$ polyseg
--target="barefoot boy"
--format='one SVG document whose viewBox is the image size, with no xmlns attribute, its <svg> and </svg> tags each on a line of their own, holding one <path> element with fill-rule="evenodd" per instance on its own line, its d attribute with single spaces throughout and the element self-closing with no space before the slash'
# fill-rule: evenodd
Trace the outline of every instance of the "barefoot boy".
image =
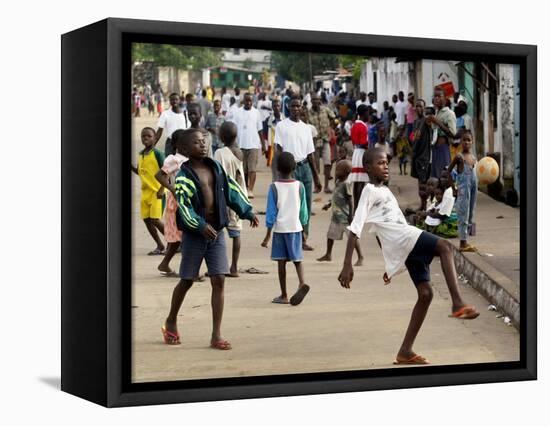
<svg viewBox="0 0 550 426">
<path fill-rule="evenodd" d="M 138 167 L 132 166 L 132 171 L 140 176 L 141 182 L 141 218 L 143 219 L 147 229 L 157 246 L 154 250 L 150 251 L 147 255 L 164 255 L 165 248 L 158 233 L 164 234 L 164 226 L 160 219 L 162 216 L 162 199 L 164 195 L 164 189 L 155 177 L 156 174 L 163 165 L 164 157 L 161 152 L 154 148 L 155 140 L 155 130 L 149 127 L 144 127 L 141 132 L 141 140 L 144 148 L 139 154 Z"/>
<path fill-rule="evenodd" d="M 292 154 L 288 152 L 281 152 L 277 160 L 277 169 L 280 177 L 270 185 L 267 198 L 266 221 L 267 228 L 273 231 L 273 236 L 271 258 L 278 262 L 278 274 L 281 291 L 281 295 L 273 299 L 272 303 L 289 304 L 286 286 L 286 263 L 291 260 L 295 265 L 299 281 L 298 291 L 290 298 L 290 305 L 299 305 L 309 290 L 309 286 L 304 283 L 304 276 L 302 262 L 303 257 L 302 240 L 302 233 L 305 225 L 308 221 L 307 203 L 304 185 L 291 177 L 296 167 L 296 163 Z"/>
<path fill-rule="evenodd" d="M 429 266 L 434 256 L 439 256 L 452 301 L 452 317 L 462 319 L 474 319 L 480 314 L 473 306 L 465 304 L 459 292 L 452 250 L 450 244 L 444 240 L 407 224 L 395 197 L 384 183 L 388 180 L 389 174 L 386 153 L 378 148 L 367 150 L 364 160 L 364 166 L 371 182 L 365 185 L 352 223 L 349 228 L 350 232 L 343 267 L 338 279 L 343 287 L 349 289 L 353 277 L 352 256 L 355 245 L 364 225 L 368 224 L 371 232 L 375 233 L 381 246 L 386 268 L 383 278 L 385 284 L 389 284 L 393 276 L 402 271 L 406 267 L 417 290 L 418 296 L 403 342 L 397 354 L 394 364 L 428 364 L 429 360 L 413 352 L 413 345 L 427 312 L 433 296 L 430 281 L 430 271 Z"/>
<path fill-rule="evenodd" d="M 162 330 L 165 344 L 180 344 L 180 336 L 177 329 L 177 315 L 185 297 L 199 271 L 203 258 L 206 262 L 212 286 L 212 295 L 211 300 L 213 316 L 213 328 L 210 344 L 212 348 L 223 350 L 231 349 L 231 344 L 221 336 L 221 328 L 224 300 L 224 277 L 229 271 L 223 229 L 228 223 L 227 206 L 236 211 L 241 218 L 250 220 L 252 227 L 258 227 L 258 221 L 246 196 L 236 182 L 230 177 L 226 175 L 219 163 L 207 157 L 208 149 L 201 129 L 188 129 L 183 136 L 183 154 L 190 159 L 184 163 L 176 177 L 174 192 L 178 203 L 178 227 L 184 230 L 182 241 L 182 259 L 180 267 L 180 280 L 173 292 L 170 311 Z"/>
<path fill-rule="evenodd" d="M 316 260 L 321 261 L 332 261 L 332 249 L 335 240 L 342 240 L 344 233 L 348 234 L 347 227 L 351 222 L 353 215 L 353 205 L 351 184 L 346 181 L 351 172 L 352 164 L 350 160 L 342 160 L 337 163 L 335 171 L 336 183 L 331 201 L 322 208 L 327 211 L 332 206 L 332 212 L 331 221 L 327 235 L 327 247 L 326 254 Z M 356 248 L 358 259 L 354 266 L 361 266 L 363 261 L 363 257 L 358 239 L 356 243 Z"/>
<path fill-rule="evenodd" d="M 219 136 L 224 146 L 216 150 L 213 158 L 221 164 L 226 174 L 239 184 L 244 195 L 247 195 L 243 166 L 243 153 L 237 145 L 237 126 L 232 122 L 224 122 L 219 129 Z M 232 260 L 228 277 L 239 277 L 238 270 L 238 261 L 240 253 L 241 241 L 240 235 L 242 228 L 242 222 L 233 210 L 228 209 L 229 222 L 227 227 L 228 233 L 233 242 L 232 247 Z"/>
</svg>

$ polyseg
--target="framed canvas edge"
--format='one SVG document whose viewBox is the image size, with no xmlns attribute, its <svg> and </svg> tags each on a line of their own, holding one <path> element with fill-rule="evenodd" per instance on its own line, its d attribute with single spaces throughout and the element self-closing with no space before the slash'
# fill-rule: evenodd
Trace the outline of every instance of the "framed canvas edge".
<svg viewBox="0 0 550 426">
<path fill-rule="evenodd" d="M 121 307 L 123 296 L 120 284 L 123 274 L 121 263 L 121 202 L 125 194 L 121 192 L 122 185 L 111 185 L 122 181 L 123 177 L 118 170 L 123 158 L 120 137 L 125 124 L 120 109 L 123 104 L 122 69 L 122 43 L 124 34 L 146 34 L 171 37 L 194 37 L 225 38 L 237 35 L 239 40 L 259 40 L 265 44 L 269 38 L 282 40 L 289 43 L 299 35 L 301 44 L 314 41 L 322 46 L 327 39 L 320 36 L 338 34 L 333 45 L 367 43 L 381 49 L 389 48 L 397 43 L 406 43 L 409 51 L 422 42 L 423 52 L 437 52 L 449 46 L 457 52 L 466 50 L 471 47 L 478 53 L 511 56 L 526 67 L 526 95 L 522 101 L 526 115 L 524 131 L 529 145 L 535 145 L 534 151 L 527 150 L 525 161 L 530 170 L 536 170 L 536 64 L 537 51 L 536 46 L 479 42 L 336 33 L 215 25 L 108 18 L 108 88 L 108 150 L 107 154 L 108 170 L 108 265 L 107 304 L 108 308 L 107 399 L 106 405 L 114 407 L 153 404 L 251 398 L 393 389 L 511 381 L 536 379 L 536 199 L 536 173 L 522 173 L 525 183 L 527 212 L 522 209 L 527 235 L 521 237 L 528 256 L 525 273 L 527 281 L 523 287 L 526 292 L 523 299 L 522 355 L 525 365 L 518 368 L 477 372 L 419 374 L 407 378 L 404 385 L 401 377 L 380 377 L 361 379 L 302 382 L 289 382 L 284 384 L 236 385 L 203 389 L 156 390 L 149 392 L 129 391 L 122 380 L 123 360 L 121 343 L 124 335 L 124 320 Z M 287 31 L 286 35 L 281 37 L 280 31 Z"/>
</svg>

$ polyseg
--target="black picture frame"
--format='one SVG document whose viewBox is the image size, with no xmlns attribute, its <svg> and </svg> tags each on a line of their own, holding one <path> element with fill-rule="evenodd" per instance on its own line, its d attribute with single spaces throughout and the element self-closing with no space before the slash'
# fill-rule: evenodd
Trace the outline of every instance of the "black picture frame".
<svg viewBox="0 0 550 426">
<path fill-rule="evenodd" d="M 537 146 L 537 46 L 463 41 L 397 37 L 169 22 L 110 18 L 62 35 L 62 371 L 61 386 L 64 391 L 108 407 L 374 390 L 527 380 L 536 380 L 537 324 L 537 234 L 536 230 L 537 192 L 536 168 Z M 521 236 L 521 268 L 520 361 L 516 362 L 326 373 L 196 380 L 184 382 L 130 383 L 130 260 L 129 191 L 124 191 L 130 184 L 129 162 L 130 148 L 122 142 L 130 138 L 128 91 L 130 84 L 130 45 L 135 41 L 221 46 L 349 53 L 413 58 L 487 60 L 498 62 L 519 64 L 521 86 L 521 184 L 522 202 L 520 218 Z M 83 103 L 81 93 L 94 93 Z"/>
</svg>

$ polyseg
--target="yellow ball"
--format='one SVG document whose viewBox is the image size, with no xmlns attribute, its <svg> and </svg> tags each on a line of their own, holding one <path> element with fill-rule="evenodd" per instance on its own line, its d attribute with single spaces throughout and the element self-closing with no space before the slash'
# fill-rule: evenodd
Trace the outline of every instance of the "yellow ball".
<svg viewBox="0 0 550 426">
<path fill-rule="evenodd" d="M 488 185 L 494 183 L 498 179 L 499 175 L 499 167 L 497 162 L 491 157 L 484 157 L 477 163 L 476 170 L 479 185 Z"/>
</svg>

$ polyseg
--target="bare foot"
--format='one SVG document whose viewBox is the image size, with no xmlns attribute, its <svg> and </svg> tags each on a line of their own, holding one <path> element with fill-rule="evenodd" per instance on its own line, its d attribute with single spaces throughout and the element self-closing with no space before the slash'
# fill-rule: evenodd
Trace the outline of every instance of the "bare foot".
<svg viewBox="0 0 550 426">
<path fill-rule="evenodd" d="M 261 244 L 262 247 L 267 248 L 268 246 L 268 244 L 269 240 L 264 239 Z"/>
<path fill-rule="evenodd" d="M 355 266 L 362 266 L 363 264 L 363 258 L 358 258 L 358 259 L 354 265 Z"/>
<path fill-rule="evenodd" d="M 305 251 L 313 251 L 314 249 L 314 248 L 310 246 L 306 243 L 302 243 L 302 249 Z"/>
<path fill-rule="evenodd" d="M 160 263 L 157 269 L 161 272 L 168 273 L 166 274 L 174 272 L 169 268 L 169 266 L 162 263 Z"/>
<path fill-rule="evenodd" d="M 214 349 L 223 350 L 231 350 L 232 348 L 231 343 L 224 339 L 220 337 L 221 338 L 212 339 L 211 342 L 210 347 Z"/>
<path fill-rule="evenodd" d="M 330 255 L 326 254 L 325 255 L 317 259 L 317 261 L 322 262 L 326 261 L 329 262 L 332 260 Z"/>
</svg>

